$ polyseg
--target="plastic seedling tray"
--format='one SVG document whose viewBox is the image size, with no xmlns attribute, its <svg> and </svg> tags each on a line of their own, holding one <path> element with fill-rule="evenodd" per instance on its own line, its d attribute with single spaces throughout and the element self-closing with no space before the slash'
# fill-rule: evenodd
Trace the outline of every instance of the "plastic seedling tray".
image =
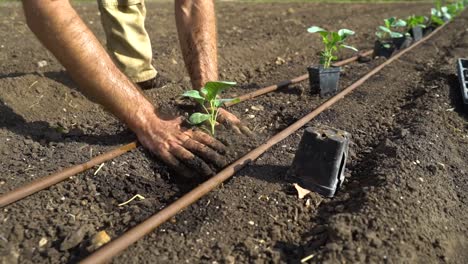
<svg viewBox="0 0 468 264">
<path fill-rule="evenodd" d="M 468 59 L 458 59 L 457 67 L 458 69 L 458 74 L 460 85 L 463 101 L 466 110 L 467 108 L 468 110 Z"/>
</svg>

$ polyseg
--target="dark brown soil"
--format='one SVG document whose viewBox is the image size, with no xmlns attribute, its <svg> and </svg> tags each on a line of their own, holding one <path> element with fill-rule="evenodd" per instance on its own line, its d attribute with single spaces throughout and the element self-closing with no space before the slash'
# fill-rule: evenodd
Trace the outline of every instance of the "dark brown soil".
<svg viewBox="0 0 468 264">
<path fill-rule="evenodd" d="M 466 12 L 438 35 L 385 69 L 348 97 L 316 118 L 310 125 L 324 124 L 351 132 L 352 142 L 344 186 L 333 200 L 314 195 L 300 201 L 284 180 L 303 131 L 298 131 L 263 155 L 222 186 L 125 251 L 113 263 L 296 263 L 310 255 L 312 263 L 466 263 L 468 259 L 468 169 L 468 123 L 462 107 L 455 65 L 456 58 L 468 55 L 468 16 Z M 0 161 L 0 194 L 38 177 L 86 160 L 135 138 L 119 122 L 82 96 L 61 66 L 38 42 L 26 27 L 19 4 L 2 4 L 0 11 Z M 89 255 L 90 237 L 104 229 L 113 239 L 173 201 L 195 185 L 178 180 L 167 167 L 140 148 L 106 163 L 95 176 L 97 167 L 3 209 L 0 214 L 0 263 L 73 263 Z M 375 27 L 386 17 L 428 13 L 430 6 L 425 4 L 344 5 L 340 4 L 256 4 L 218 3 L 218 16 L 221 77 L 240 83 L 227 96 L 236 96 L 279 81 L 304 74 L 307 65 L 317 62 L 318 38 L 306 33 L 306 28 L 313 24 L 332 29 L 349 28 L 359 33 L 349 41 L 361 50 L 373 48 Z M 298 85 L 234 106 L 230 110 L 246 120 L 257 135 L 252 140 L 223 133 L 221 139 L 229 144 L 231 161 L 314 109 L 323 100 L 309 93 L 307 81 Z M 148 28 L 154 44 L 155 66 L 173 82 L 162 89 L 147 92 L 155 102 L 171 105 L 183 90 L 189 88 L 178 46 L 171 4 L 148 4 Z M 347 86 L 383 60 L 345 65 L 340 87 Z M 95 4 L 80 4 L 75 7 L 99 38 L 104 39 Z M 121 207 L 117 206 L 137 194 L 147 198 Z M 47 67 L 38 67 L 37 62 L 47 61 Z M 351 54 L 343 52 L 342 58 Z"/>
</svg>

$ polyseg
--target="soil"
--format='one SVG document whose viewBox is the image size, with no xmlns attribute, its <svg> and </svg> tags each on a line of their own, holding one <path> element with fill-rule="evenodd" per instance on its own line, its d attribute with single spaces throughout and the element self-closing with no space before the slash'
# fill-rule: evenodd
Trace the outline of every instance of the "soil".
<svg viewBox="0 0 468 264">
<path fill-rule="evenodd" d="M 456 72 L 456 59 L 468 55 L 468 15 L 466 11 L 436 36 L 384 69 L 356 91 L 311 122 L 311 126 L 326 125 L 347 131 L 352 135 L 345 183 L 334 199 L 326 199 L 313 193 L 300 201 L 285 178 L 304 129 L 299 130 L 246 167 L 224 184 L 122 253 L 113 263 L 296 263 L 308 256 L 313 263 L 378 263 L 466 263 L 468 259 L 468 149 L 468 115 L 463 111 Z M 134 136 L 114 118 L 82 96 L 61 66 L 40 44 L 28 30 L 19 5 L 9 3 L 0 8 L 0 169 L 0 194 L 36 178 L 78 163 L 132 140 Z M 171 203 L 195 185 L 176 178 L 171 171 L 141 147 L 104 164 L 98 172 L 97 167 L 2 209 L 0 215 L 0 263 L 74 263 L 90 254 L 91 236 L 104 229 L 113 239 Z M 330 29 L 349 28 L 359 33 L 350 39 L 350 44 L 362 50 L 373 48 L 375 27 L 386 17 L 429 13 L 428 4 L 347 4 L 345 9 L 341 4 L 257 4 L 221 2 L 217 4 L 221 79 L 238 81 L 239 86 L 227 93 L 227 97 L 238 95 L 287 79 L 304 74 L 307 66 L 318 62 L 319 38 L 306 33 L 306 27 L 316 24 Z M 308 81 L 234 106 L 229 109 L 245 120 L 256 135 L 251 139 L 222 132 L 220 137 L 231 149 L 228 159 L 233 160 L 312 110 L 325 100 L 309 92 Z M 153 41 L 156 68 L 172 82 L 160 89 L 148 91 L 148 97 L 158 104 L 171 107 L 181 92 L 189 87 L 178 46 L 172 4 L 148 3 L 147 29 Z M 346 87 L 385 59 L 381 58 L 364 63 L 354 63 L 343 67 L 340 86 Z M 103 34 L 96 5 L 91 3 L 74 4 L 83 19 L 104 43 Z M 117 206 L 137 194 L 147 198 Z M 339 57 L 347 57 L 352 54 L 345 50 Z"/>
</svg>

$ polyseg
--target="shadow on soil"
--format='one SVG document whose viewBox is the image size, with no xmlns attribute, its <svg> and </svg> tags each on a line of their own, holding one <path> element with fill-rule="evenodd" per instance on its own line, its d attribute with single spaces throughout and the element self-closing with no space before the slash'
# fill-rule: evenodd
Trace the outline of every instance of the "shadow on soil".
<svg viewBox="0 0 468 264">
<path fill-rule="evenodd" d="M 127 143 L 132 140 L 131 132 L 124 130 L 116 134 L 85 135 L 80 129 L 72 129 L 67 132 L 61 132 L 61 128 L 51 126 L 48 122 L 40 121 L 28 122 L 20 115 L 16 113 L 13 109 L 8 106 L 0 99 L 0 128 L 5 128 L 16 134 L 28 137 L 38 142 L 42 140 L 49 142 L 68 142 L 72 141 L 81 142 L 98 145 L 113 145 Z"/>
<path fill-rule="evenodd" d="M 36 71 L 34 72 L 19 72 L 4 74 L 0 74 L 0 80 L 6 78 L 13 78 L 20 77 L 28 75 L 34 75 L 40 77 L 45 77 L 56 82 L 60 83 L 69 88 L 74 90 L 78 90 L 76 85 L 74 81 L 70 78 L 66 71 L 58 71 L 42 72 Z"/>
</svg>

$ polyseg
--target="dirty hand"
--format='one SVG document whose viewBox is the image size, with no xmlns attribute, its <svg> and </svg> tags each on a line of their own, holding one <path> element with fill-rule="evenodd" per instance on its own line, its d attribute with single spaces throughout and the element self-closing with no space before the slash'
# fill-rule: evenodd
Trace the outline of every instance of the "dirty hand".
<svg viewBox="0 0 468 264">
<path fill-rule="evenodd" d="M 225 153 L 225 147 L 221 142 L 202 132 L 189 129 L 185 129 L 181 127 L 182 120 L 180 117 L 170 120 L 163 120 L 156 116 L 141 129 L 135 131 L 140 143 L 173 169 L 180 175 L 188 178 L 192 178 L 198 174 L 205 176 L 212 176 L 215 172 L 209 164 L 211 164 L 218 168 L 224 168 L 227 164 L 225 158 L 218 153 Z"/>
<path fill-rule="evenodd" d="M 218 119 L 219 123 L 223 124 L 232 129 L 237 133 L 240 134 L 244 134 L 249 135 L 252 133 L 248 127 L 242 124 L 242 123 L 239 118 L 238 118 L 233 114 L 226 110 L 222 108 L 219 108 L 219 114 Z"/>
</svg>

